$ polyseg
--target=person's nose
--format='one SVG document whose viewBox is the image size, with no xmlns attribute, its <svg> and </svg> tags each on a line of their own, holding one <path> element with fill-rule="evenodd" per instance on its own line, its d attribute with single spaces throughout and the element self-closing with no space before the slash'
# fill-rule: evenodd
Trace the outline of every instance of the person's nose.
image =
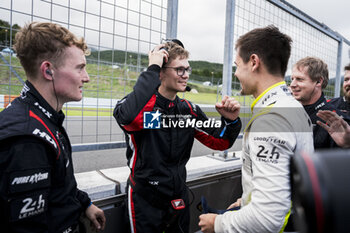
<svg viewBox="0 0 350 233">
<path fill-rule="evenodd" d="M 189 73 L 186 69 L 184 73 L 181 77 L 181 78 L 186 79 L 190 78 L 189 77 Z"/>
<path fill-rule="evenodd" d="M 297 83 L 295 79 L 292 79 L 291 83 L 290 84 L 291 89 L 292 88 L 296 87 Z"/>
<path fill-rule="evenodd" d="M 89 82 L 90 80 L 88 73 L 87 74 L 86 70 L 83 76 L 83 82 Z"/>
</svg>

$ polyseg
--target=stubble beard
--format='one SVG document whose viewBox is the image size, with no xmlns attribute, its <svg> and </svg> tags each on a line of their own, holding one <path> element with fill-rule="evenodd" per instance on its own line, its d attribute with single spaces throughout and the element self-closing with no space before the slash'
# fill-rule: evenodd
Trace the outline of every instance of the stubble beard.
<svg viewBox="0 0 350 233">
<path fill-rule="evenodd" d="M 347 84 L 345 87 L 344 84 L 342 88 L 343 94 L 343 95 L 346 101 L 349 102 L 350 102 L 350 85 Z"/>
</svg>

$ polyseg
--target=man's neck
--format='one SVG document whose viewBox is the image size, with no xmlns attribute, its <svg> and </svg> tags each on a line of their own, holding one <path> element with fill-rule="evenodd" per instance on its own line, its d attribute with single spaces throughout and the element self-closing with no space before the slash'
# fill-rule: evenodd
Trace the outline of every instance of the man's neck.
<svg viewBox="0 0 350 233">
<path fill-rule="evenodd" d="M 256 91 L 257 92 L 253 93 L 254 98 L 256 98 L 260 96 L 264 91 L 273 85 L 280 82 L 284 81 L 284 80 L 282 76 L 274 76 L 269 74 L 265 74 L 267 75 L 261 76 L 257 79 L 257 86 Z"/>
<path fill-rule="evenodd" d="M 35 88 L 40 94 L 47 102 L 50 106 L 58 112 L 62 109 L 62 105 L 63 106 L 57 98 L 56 94 L 54 90 L 54 86 L 52 82 L 44 82 L 36 81 L 39 79 L 32 79 L 30 80 L 28 79 Z"/>
<path fill-rule="evenodd" d="M 317 92 L 310 95 L 312 96 L 308 99 L 310 100 L 305 101 L 301 101 L 302 105 L 305 106 L 311 105 L 316 103 L 320 98 L 322 95 L 322 91 L 319 91 L 321 92 Z"/>
<path fill-rule="evenodd" d="M 160 85 L 158 91 L 162 96 L 170 100 L 175 100 L 177 93 L 178 92 L 172 91 L 170 91 L 166 88 L 164 86 Z"/>
</svg>

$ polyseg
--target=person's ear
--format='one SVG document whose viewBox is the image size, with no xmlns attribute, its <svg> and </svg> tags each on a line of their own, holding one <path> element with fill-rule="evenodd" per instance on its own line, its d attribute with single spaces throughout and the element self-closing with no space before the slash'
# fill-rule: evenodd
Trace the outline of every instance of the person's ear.
<svg viewBox="0 0 350 233">
<path fill-rule="evenodd" d="M 40 71 L 42 75 L 44 78 L 44 79 L 52 81 L 54 79 L 53 72 L 51 66 L 52 68 L 52 64 L 51 63 L 47 61 L 43 61 L 41 64 L 40 69 Z"/>
<path fill-rule="evenodd" d="M 165 70 L 161 69 L 159 77 L 159 78 L 161 82 L 164 78 L 164 74 L 165 76 L 164 72 L 164 71 Z"/>
<path fill-rule="evenodd" d="M 316 81 L 316 86 L 322 86 L 323 82 L 323 78 L 321 76 L 320 79 Z"/>
<path fill-rule="evenodd" d="M 250 61 L 252 69 L 252 71 L 254 71 L 258 69 L 260 65 L 260 59 L 258 55 L 256 54 L 252 54 L 250 57 Z"/>
</svg>

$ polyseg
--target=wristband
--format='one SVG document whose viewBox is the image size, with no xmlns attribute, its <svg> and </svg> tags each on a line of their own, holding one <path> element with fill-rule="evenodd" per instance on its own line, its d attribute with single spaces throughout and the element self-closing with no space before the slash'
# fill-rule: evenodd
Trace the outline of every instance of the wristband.
<svg viewBox="0 0 350 233">
<path fill-rule="evenodd" d="M 87 207 L 88 208 L 93 204 L 91 200 L 89 204 Z"/>
<path fill-rule="evenodd" d="M 227 125 L 232 125 L 238 122 L 238 118 L 232 122 L 228 123 L 227 124 L 225 120 L 225 122 L 226 124 L 222 131 L 221 130 L 220 137 L 224 137 L 223 136 L 226 130 Z"/>
</svg>

